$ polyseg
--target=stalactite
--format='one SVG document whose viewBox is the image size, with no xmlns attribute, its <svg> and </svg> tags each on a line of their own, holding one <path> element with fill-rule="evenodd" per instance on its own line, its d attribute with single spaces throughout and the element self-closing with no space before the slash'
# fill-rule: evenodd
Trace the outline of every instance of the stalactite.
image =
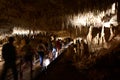
<svg viewBox="0 0 120 80">
<path fill-rule="evenodd" d="M 120 0 L 118 0 L 118 7 L 117 16 L 117 20 L 119 24 L 120 21 Z"/>
</svg>

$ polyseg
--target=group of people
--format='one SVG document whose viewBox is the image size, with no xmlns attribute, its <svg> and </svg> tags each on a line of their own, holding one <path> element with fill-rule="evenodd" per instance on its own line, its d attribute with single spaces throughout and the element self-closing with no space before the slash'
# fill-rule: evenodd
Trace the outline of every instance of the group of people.
<svg viewBox="0 0 120 80">
<path fill-rule="evenodd" d="M 11 69 L 14 77 L 14 80 L 18 80 L 18 71 L 17 67 L 18 53 L 16 52 L 18 52 L 15 45 L 14 46 L 15 38 L 13 37 L 9 37 L 8 40 L 8 42 L 3 45 L 2 52 L 2 57 L 4 60 L 4 64 L 2 73 L 1 78 L 1 80 L 5 80 L 6 78 L 7 73 L 9 69 Z M 24 67 L 25 69 L 26 63 L 29 67 L 30 66 L 31 75 L 32 73 L 32 66 L 33 56 L 35 52 L 34 51 L 32 47 L 29 43 L 29 39 L 25 39 L 21 41 L 23 42 L 21 43 L 25 43 L 21 46 L 23 47 L 20 49 L 20 55 L 21 53 L 20 57 L 19 55 L 20 59 L 21 72 L 23 72 Z M 22 77 L 22 74 L 21 75 Z"/>
<path fill-rule="evenodd" d="M 17 63 L 16 63 L 19 56 L 21 60 L 21 69 L 22 71 L 24 67 L 29 64 L 31 71 L 31 78 L 32 76 L 33 61 L 34 55 L 38 55 L 39 57 L 40 62 L 40 66 L 43 66 L 43 59 L 46 54 L 50 59 L 54 59 L 56 55 L 56 53 L 59 49 L 60 51 L 61 45 L 60 41 L 49 41 L 49 42 L 46 46 L 45 43 L 41 40 L 40 39 L 37 45 L 36 43 L 36 47 L 34 47 L 31 45 L 30 44 L 30 39 L 26 38 L 25 38 L 22 40 L 21 41 L 22 45 L 18 45 L 20 46 L 18 52 L 17 50 L 15 44 L 14 46 L 15 38 L 13 37 L 9 37 L 8 42 L 3 45 L 2 51 L 2 55 L 5 62 L 4 65 L 3 69 L 2 74 L 1 80 L 5 80 L 7 73 L 9 69 L 13 69 L 12 70 L 14 76 L 14 80 L 18 80 L 18 76 Z"/>
</svg>

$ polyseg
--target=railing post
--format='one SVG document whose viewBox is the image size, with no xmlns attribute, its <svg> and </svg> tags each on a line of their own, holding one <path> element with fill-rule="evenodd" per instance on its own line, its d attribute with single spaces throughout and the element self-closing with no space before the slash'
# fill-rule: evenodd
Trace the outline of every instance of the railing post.
<svg viewBox="0 0 120 80">
<path fill-rule="evenodd" d="M 20 80 L 24 79 L 23 78 L 22 66 L 22 56 L 20 56 Z"/>
<path fill-rule="evenodd" d="M 33 69 L 32 71 L 33 65 L 31 60 L 30 62 L 30 79 L 32 80 L 32 79 Z"/>
</svg>

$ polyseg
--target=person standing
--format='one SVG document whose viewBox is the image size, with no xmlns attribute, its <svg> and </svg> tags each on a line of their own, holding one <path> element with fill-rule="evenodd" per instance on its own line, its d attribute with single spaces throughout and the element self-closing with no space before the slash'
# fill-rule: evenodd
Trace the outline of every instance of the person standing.
<svg viewBox="0 0 120 80">
<path fill-rule="evenodd" d="M 42 68 L 43 64 L 43 59 L 45 54 L 46 48 L 42 40 L 40 40 L 39 43 L 38 48 L 38 52 L 40 61 L 40 65 Z"/>
<path fill-rule="evenodd" d="M 9 37 L 8 42 L 9 43 L 4 44 L 2 50 L 2 56 L 5 62 L 4 65 L 2 73 L 2 79 L 0 80 L 5 80 L 5 79 L 8 69 L 12 69 L 13 77 L 14 75 L 14 80 L 18 80 L 18 73 L 16 65 L 16 57 L 17 53 L 16 55 L 16 49 L 14 45 L 13 46 L 14 38 L 13 37 Z"/>
<path fill-rule="evenodd" d="M 31 80 L 32 80 L 33 69 L 32 71 L 33 67 L 33 57 L 35 52 L 34 49 L 30 43 L 30 40 L 28 38 L 24 38 L 26 39 L 23 39 L 24 45 L 21 49 L 21 53 L 23 54 L 23 63 L 25 64 L 22 65 L 22 73 L 23 71 L 25 68 L 30 66 L 30 76 Z M 21 73 L 21 78 L 23 74 Z"/>
</svg>

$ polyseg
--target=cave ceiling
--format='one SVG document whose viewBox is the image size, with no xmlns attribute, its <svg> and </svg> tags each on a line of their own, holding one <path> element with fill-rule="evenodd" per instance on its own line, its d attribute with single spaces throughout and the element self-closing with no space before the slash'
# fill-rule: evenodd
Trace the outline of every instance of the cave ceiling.
<svg viewBox="0 0 120 80">
<path fill-rule="evenodd" d="M 65 19 L 65 16 L 68 15 L 76 14 L 85 12 L 89 11 L 93 11 L 97 10 L 101 11 L 105 10 L 111 6 L 116 0 L 0 0 L 0 28 L 8 28 L 8 27 L 12 28 L 13 26 L 17 26 L 25 28 L 35 29 L 48 30 L 60 30 L 61 28 L 61 24 L 63 19 Z"/>
</svg>

